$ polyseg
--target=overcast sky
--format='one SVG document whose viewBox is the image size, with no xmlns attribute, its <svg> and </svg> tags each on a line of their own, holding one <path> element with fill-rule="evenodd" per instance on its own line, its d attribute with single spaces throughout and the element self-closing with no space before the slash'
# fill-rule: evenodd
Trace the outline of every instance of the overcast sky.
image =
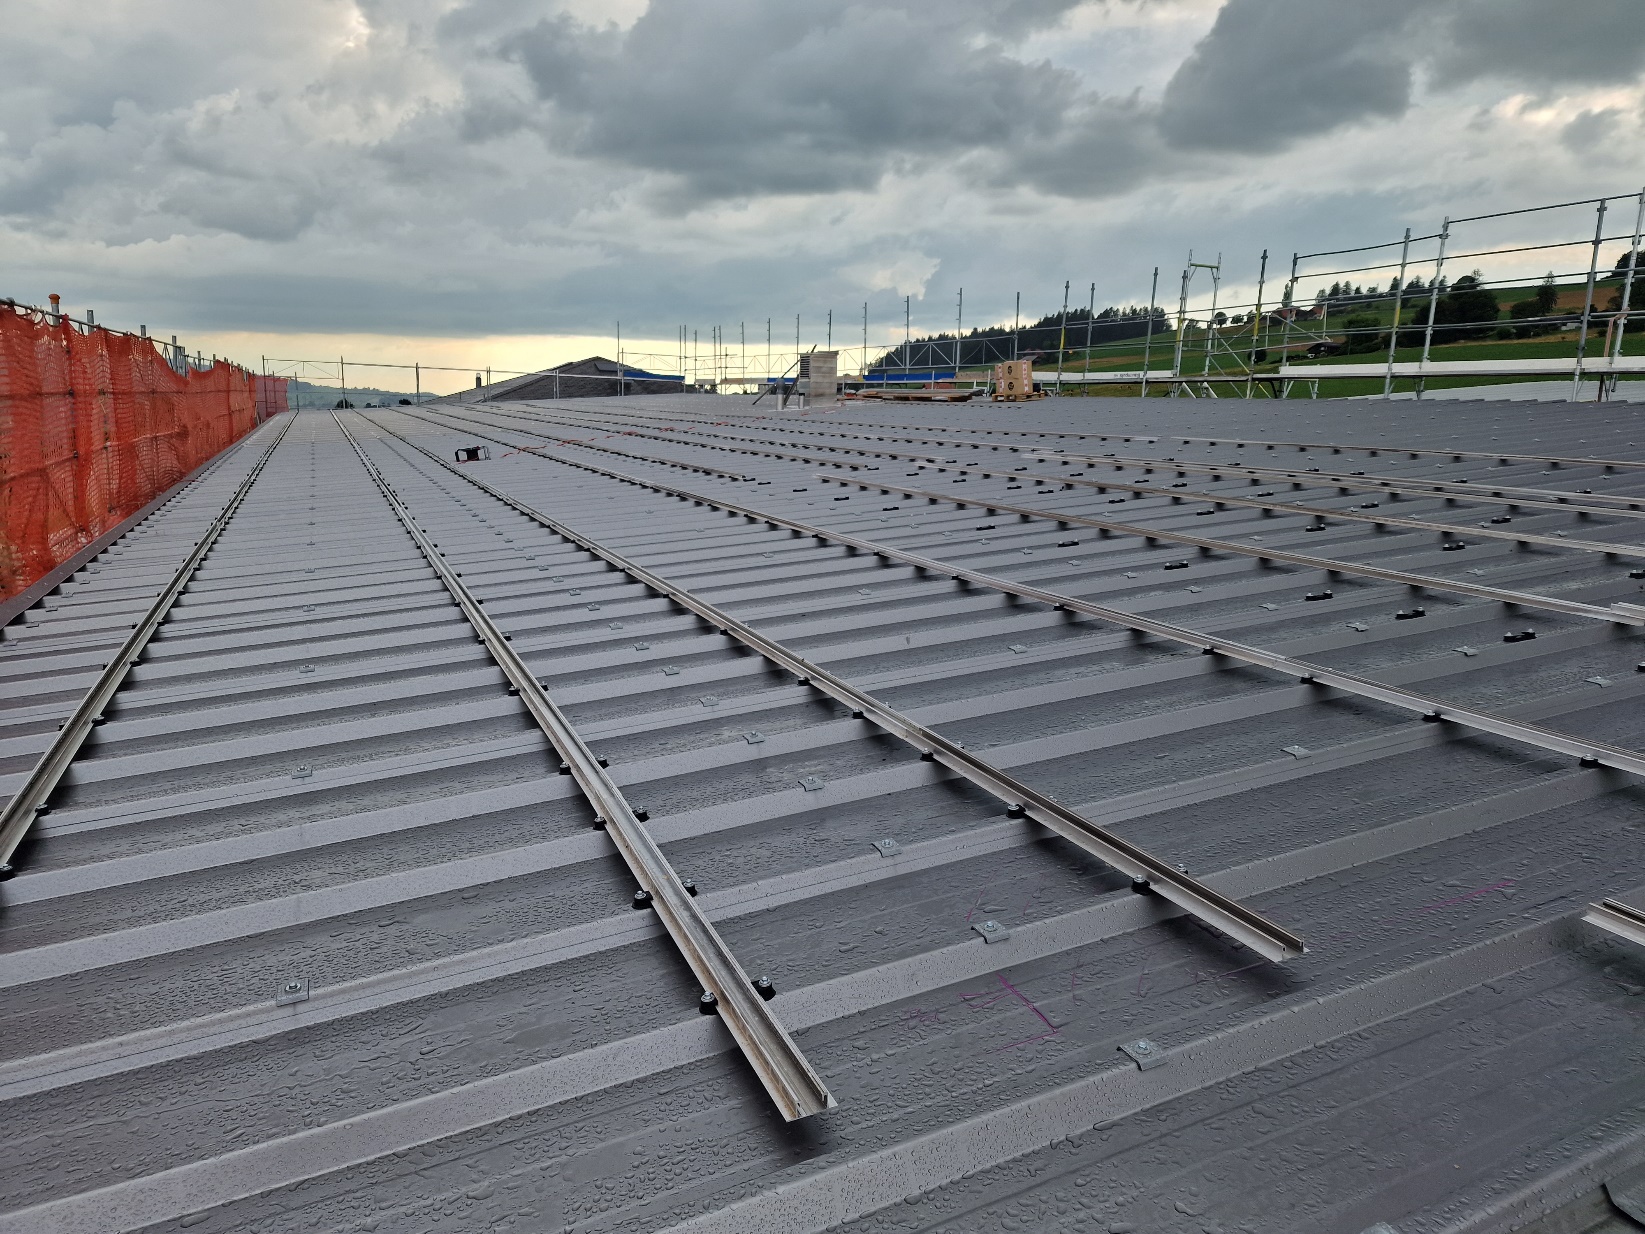
<svg viewBox="0 0 1645 1234">
<path fill-rule="evenodd" d="M 864 300 L 876 341 L 901 336 L 903 295 L 913 296 L 914 329 L 951 326 L 962 285 L 968 325 L 1010 319 L 1019 289 L 1027 316 L 1058 309 L 1065 278 L 1077 303 L 1147 302 L 1152 267 L 1172 308 L 1186 252 L 1225 259 L 1224 296 L 1250 294 L 1264 246 L 1283 277 L 1293 251 L 1367 243 L 1437 229 L 1440 217 L 1638 190 L 1645 176 L 1645 11 L 1622 0 L 443 0 L 0 0 L 0 294 L 35 303 L 57 290 L 68 305 L 256 363 L 258 354 L 335 354 L 520 369 L 612 347 L 618 319 L 628 346 L 672 350 L 676 326 L 721 327 L 763 351 L 768 316 L 777 341 L 819 343 L 832 308 L 835 344 L 859 345 Z M 1533 238 L 1591 231 L 1592 213 L 1568 212 Z M 1621 202 L 1610 223 L 1631 232 L 1634 206 Z M 1499 229 L 1474 240 L 1500 246 L 1520 235 Z"/>
</svg>

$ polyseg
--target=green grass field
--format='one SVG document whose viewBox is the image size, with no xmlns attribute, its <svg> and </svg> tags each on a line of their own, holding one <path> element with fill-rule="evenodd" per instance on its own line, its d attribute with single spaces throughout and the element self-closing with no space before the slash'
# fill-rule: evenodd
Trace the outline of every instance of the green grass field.
<svg viewBox="0 0 1645 1234">
<path fill-rule="evenodd" d="M 1431 361 L 1573 358 L 1579 339 L 1575 329 L 1535 338 L 1467 340 L 1434 345 L 1429 352 Z M 1349 316 L 1373 316 L 1384 333 L 1392 323 L 1392 301 L 1339 306 L 1323 320 L 1306 322 L 1292 337 L 1288 362 L 1292 366 L 1362 364 L 1372 368 L 1387 364 L 1387 350 L 1307 359 L 1300 353 L 1318 336 L 1341 340 L 1340 323 Z M 1068 373 L 1142 370 L 1145 356 L 1141 340 L 1064 353 L 1061 368 Z M 1214 332 L 1212 375 L 1245 376 L 1244 360 L 1252 348 L 1249 326 L 1229 326 Z M 1366 378 L 1325 379 L 1321 384 L 1321 396 L 1342 396 L 1383 392 L 1383 377 L 1368 374 Z M 1188 330 L 1184 341 L 1183 372 L 1192 376 L 1205 368 L 1208 331 Z M 1479 377 L 1428 379 L 1429 390 L 1548 379 L 1485 374 Z M 1176 345 L 1175 331 L 1154 335 L 1145 366 L 1152 370 L 1170 369 Z M 1274 328 L 1264 332 L 1262 342 L 1270 357 L 1252 370 L 1259 377 L 1277 373 L 1284 331 Z M 1586 298 L 1585 283 L 1558 285 L 1555 312 L 1581 312 Z M 1495 288 L 1502 310 L 1498 321 L 1509 325 L 1508 307 L 1535 294 L 1536 282 L 1522 286 Z M 1589 335 L 1585 354 L 1596 358 L 1605 344 L 1605 317 L 1599 316 Z M 1622 355 L 1645 355 L 1645 331 L 1631 332 L 1623 339 Z M 1141 386 L 1104 386 L 1091 389 L 1091 396 L 1136 397 Z M 1426 291 L 1404 303 L 1402 315 L 1409 331 L 1414 309 L 1425 320 Z M 1597 314 L 1619 289 L 1618 283 L 1600 282 L 1593 295 Z M 1420 361 L 1421 345 L 1396 348 L 1395 362 Z M 1645 317 L 1645 281 L 1643 277 L 1632 298 L 1636 312 Z M 988 369 L 976 368 L 961 374 L 961 380 L 988 380 Z M 1042 371 L 1056 368 L 1054 356 L 1036 362 Z M 1306 384 L 1292 390 L 1292 397 L 1310 397 Z M 1409 390 L 1414 383 L 1408 379 L 1395 382 L 1396 391 Z"/>
</svg>

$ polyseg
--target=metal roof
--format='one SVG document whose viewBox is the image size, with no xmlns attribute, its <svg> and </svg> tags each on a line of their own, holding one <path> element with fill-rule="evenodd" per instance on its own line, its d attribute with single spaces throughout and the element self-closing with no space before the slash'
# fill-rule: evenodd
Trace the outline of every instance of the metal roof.
<svg viewBox="0 0 1645 1234">
<path fill-rule="evenodd" d="M 296 1230 L 1441 1232 L 1624 1230 L 1645 1223 L 1645 951 L 1645 753 L 1645 445 L 1626 405 L 1064 398 L 1025 405 L 842 405 L 785 413 L 714 395 L 300 412 L 268 423 L 102 548 L 0 639 L 3 902 L 5 1185 L 0 1231 Z"/>
</svg>

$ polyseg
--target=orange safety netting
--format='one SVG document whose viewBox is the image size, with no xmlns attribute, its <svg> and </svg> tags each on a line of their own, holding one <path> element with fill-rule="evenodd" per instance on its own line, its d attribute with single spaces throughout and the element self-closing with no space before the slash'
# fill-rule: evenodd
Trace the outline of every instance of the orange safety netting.
<svg viewBox="0 0 1645 1234">
<path fill-rule="evenodd" d="M 86 329 L 63 318 L 0 303 L 0 597 L 12 596 L 128 517 L 286 405 L 285 379 L 260 377 L 223 360 L 201 369 L 180 356 L 174 366 L 152 340 L 97 328 Z"/>
</svg>

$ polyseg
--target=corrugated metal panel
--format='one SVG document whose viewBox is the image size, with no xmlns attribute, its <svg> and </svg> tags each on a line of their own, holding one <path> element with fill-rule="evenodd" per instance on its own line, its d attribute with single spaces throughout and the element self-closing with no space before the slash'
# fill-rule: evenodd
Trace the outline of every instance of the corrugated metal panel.
<svg viewBox="0 0 1645 1234">
<path fill-rule="evenodd" d="M 303 413 L 247 486 L 274 424 L 97 558 L 0 642 L 0 774 L 14 793 L 140 617 L 239 489 L 244 497 L 19 849 L 0 924 L 9 1167 L 0 1230 L 805 1230 L 1492 1231 L 1523 1227 L 1639 1163 L 1645 955 L 1580 918 L 1600 898 L 1645 907 L 1641 800 L 1632 776 L 1576 754 L 1645 749 L 1642 655 L 1635 577 L 1643 450 L 1624 410 L 1412 404 L 1061 400 L 1014 406 L 847 406 L 777 418 L 710 396 Z M 607 779 L 748 979 L 770 978 L 770 1010 L 839 1104 L 787 1124 L 636 886 L 584 793 Z M 1244 947 L 1193 904 L 1133 890 L 1130 847 L 1220 898 L 1308 944 L 1278 964 Z M 1472 732 L 1326 683 L 1332 673 L 1506 720 L 1508 736 Z M 567 774 L 519 691 L 550 698 L 603 769 Z M 1168 629 L 1320 670 L 1314 682 L 1147 633 Z M 1130 848 L 1088 851 L 1033 821 L 1066 812 Z M 458 446 L 485 442 L 490 460 L 448 465 Z"/>
</svg>

